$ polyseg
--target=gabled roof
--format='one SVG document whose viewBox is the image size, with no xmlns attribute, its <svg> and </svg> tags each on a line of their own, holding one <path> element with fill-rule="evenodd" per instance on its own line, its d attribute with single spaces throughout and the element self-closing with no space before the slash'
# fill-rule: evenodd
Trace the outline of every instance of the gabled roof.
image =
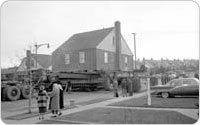
<svg viewBox="0 0 200 125">
<path fill-rule="evenodd" d="M 73 50 L 80 50 L 92 48 L 96 48 L 96 47 L 111 31 L 115 28 L 113 27 L 109 28 L 108 28 L 97 30 L 81 33 L 75 34 L 71 37 L 65 42 L 57 49 L 54 52 L 59 49 L 62 49 L 70 51 Z"/>
<path fill-rule="evenodd" d="M 37 54 L 37 63 L 41 66 L 43 67 L 41 68 L 45 68 L 45 69 L 52 65 L 51 62 L 51 55 L 39 54 Z M 24 62 L 26 66 L 26 56 L 22 61 L 19 67 L 20 68 L 23 64 Z M 36 54 L 31 54 L 31 56 L 36 62 Z"/>
<path fill-rule="evenodd" d="M 44 68 L 49 68 L 47 67 L 51 66 L 51 55 L 39 54 L 37 54 L 37 62 Z M 36 54 L 32 54 L 32 56 L 36 61 Z"/>
</svg>

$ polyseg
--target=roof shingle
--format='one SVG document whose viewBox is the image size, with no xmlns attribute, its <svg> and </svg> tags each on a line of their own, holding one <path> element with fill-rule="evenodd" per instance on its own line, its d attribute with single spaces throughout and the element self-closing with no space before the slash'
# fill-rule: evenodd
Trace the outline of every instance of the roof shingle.
<svg viewBox="0 0 200 125">
<path fill-rule="evenodd" d="M 97 30 L 81 33 L 79 33 L 75 34 L 71 37 L 58 48 L 59 49 L 64 49 L 69 51 L 76 50 L 82 50 L 92 48 L 96 48 L 96 47 L 111 31 L 115 28 L 113 27 L 109 28 L 108 28 Z"/>
</svg>

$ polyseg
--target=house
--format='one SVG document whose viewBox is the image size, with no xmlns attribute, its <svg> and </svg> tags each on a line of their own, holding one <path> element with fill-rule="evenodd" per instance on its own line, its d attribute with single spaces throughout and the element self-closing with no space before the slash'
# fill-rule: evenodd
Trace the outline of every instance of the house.
<svg viewBox="0 0 200 125">
<path fill-rule="evenodd" d="M 119 21 L 116 21 L 114 27 L 106 28 L 101 29 L 82 33 L 75 34 L 72 36 L 52 53 L 52 71 L 92 71 L 96 70 L 117 71 L 131 71 L 133 68 L 133 55 L 124 38 L 121 34 L 121 30 L 120 23 Z"/>
<path fill-rule="evenodd" d="M 36 61 L 37 63 L 37 69 L 44 69 L 51 70 L 51 55 L 39 54 L 38 53 L 36 57 L 36 54 L 31 54 L 31 62 L 30 66 L 31 64 L 30 68 L 32 69 L 36 69 Z M 27 58 L 25 57 L 22 61 L 17 70 L 17 72 L 20 72 L 27 71 Z"/>
</svg>

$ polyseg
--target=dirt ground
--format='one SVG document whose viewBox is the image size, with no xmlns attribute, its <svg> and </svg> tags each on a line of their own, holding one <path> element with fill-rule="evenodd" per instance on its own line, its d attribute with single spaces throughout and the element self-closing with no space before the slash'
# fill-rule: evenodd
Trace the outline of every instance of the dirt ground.
<svg viewBox="0 0 200 125">
<path fill-rule="evenodd" d="M 100 90 L 102 91 L 85 92 L 73 92 L 70 94 L 65 93 L 64 98 L 64 104 L 69 106 L 70 100 L 74 100 L 76 104 L 79 103 L 81 104 L 83 102 L 92 100 L 100 98 L 111 98 L 113 97 L 113 93 L 110 91 L 106 91 Z M 6 116 L 11 116 L 17 114 L 28 112 L 28 99 L 24 99 L 26 100 L 10 101 L 5 101 L 1 102 L 1 118 L 8 117 Z M 32 111 L 36 111 L 37 109 L 37 103 L 35 98 L 34 97 L 31 101 L 31 109 Z"/>
</svg>

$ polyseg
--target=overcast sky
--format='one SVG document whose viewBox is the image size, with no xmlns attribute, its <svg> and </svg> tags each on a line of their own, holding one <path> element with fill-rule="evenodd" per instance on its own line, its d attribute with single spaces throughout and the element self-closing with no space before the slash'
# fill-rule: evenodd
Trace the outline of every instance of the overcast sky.
<svg viewBox="0 0 200 125">
<path fill-rule="evenodd" d="M 114 26 L 114 22 L 118 19 L 121 23 L 121 32 L 134 54 L 134 41 L 132 33 L 136 33 L 137 55 L 138 58 L 142 59 L 143 57 L 149 59 L 151 58 L 156 59 L 164 58 L 165 59 L 199 59 L 199 9 L 195 2 L 189 1 L 145 1 L 124 1 L 126 2 L 118 1 L 57 1 L 59 2 L 51 1 L 10 1 L 4 3 L 1 9 L 1 67 L 7 67 L 19 64 L 19 58 L 25 56 L 26 50 L 31 48 L 34 49 L 34 45 L 37 41 L 38 44 L 49 43 L 50 47 L 49 49 L 45 46 L 39 48 L 37 53 L 46 54 L 50 54 L 65 41 L 74 34 L 77 33 L 110 27 Z"/>
</svg>

